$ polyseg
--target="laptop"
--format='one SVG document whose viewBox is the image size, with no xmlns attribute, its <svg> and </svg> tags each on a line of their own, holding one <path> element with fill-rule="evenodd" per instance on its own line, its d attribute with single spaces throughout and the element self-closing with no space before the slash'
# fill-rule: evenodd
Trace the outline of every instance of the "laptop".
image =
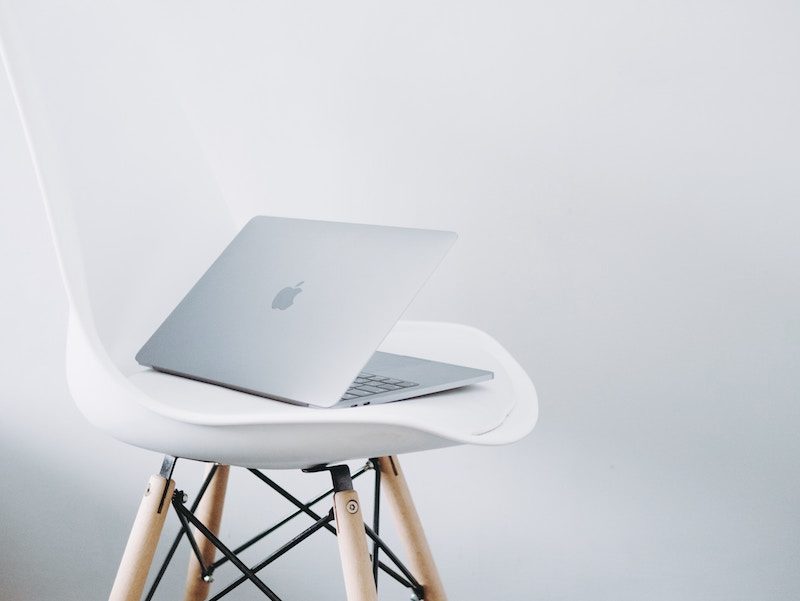
<svg viewBox="0 0 800 601">
<path fill-rule="evenodd" d="M 170 314 L 135 356 L 138 363 L 165 373 L 182 376 L 281 401 L 317 407 L 349 407 L 399 401 L 493 379 L 491 371 L 375 351 L 458 238 L 454 232 L 261 216 L 251 219 Z"/>
</svg>

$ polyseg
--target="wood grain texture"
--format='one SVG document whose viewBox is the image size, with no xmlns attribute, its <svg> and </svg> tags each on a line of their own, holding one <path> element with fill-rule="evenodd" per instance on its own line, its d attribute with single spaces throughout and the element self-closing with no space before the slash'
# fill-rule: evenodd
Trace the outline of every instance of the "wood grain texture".
<svg viewBox="0 0 800 601">
<path fill-rule="evenodd" d="M 425 601 L 446 601 L 446 595 L 420 520 L 399 462 L 396 456 L 379 458 L 382 490 L 386 493 L 393 514 L 397 523 L 397 528 L 407 555 L 409 568 L 425 590 Z"/>
<path fill-rule="evenodd" d="M 140 505 L 109 597 L 109 601 L 139 601 L 145 586 L 148 574 L 170 505 L 175 485 L 173 480 L 168 481 L 160 476 L 154 475 L 150 479 Z"/>
<path fill-rule="evenodd" d="M 356 491 L 351 490 L 334 493 L 334 509 L 336 520 L 337 536 L 344 579 L 347 597 L 347 601 L 377 601 L 377 594 L 370 561 L 362 512 Z"/>
<path fill-rule="evenodd" d="M 215 535 L 219 535 L 230 468 L 226 465 L 218 465 L 216 470 L 195 512 L 196 517 Z M 194 553 L 190 550 L 189 562 L 184 601 L 204 601 L 208 598 L 211 583 L 203 580 L 201 567 Z M 207 566 L 214 562 L 216 554 L 216 547 L 194 527 L 192 528 L 204 563 Z M 203 482 L 214 465 L 210 463 L 205 470 Z"/>
</svg>

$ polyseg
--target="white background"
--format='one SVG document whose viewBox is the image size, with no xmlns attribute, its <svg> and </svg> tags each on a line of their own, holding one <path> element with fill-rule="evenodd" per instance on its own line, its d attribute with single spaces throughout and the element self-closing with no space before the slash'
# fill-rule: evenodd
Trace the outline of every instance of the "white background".
<svg viewBox="0 0 800 601">
<path fill-rule="evenodd" d="M 505 449 L 457 448 L 406 457 L 406 469 L 452 599 L 679 600 L 797 599 L 800 594 L 800 398 L 800 272 L 800 141 L 800 10 L 795 2 L 581 2 L 293 3 L 143 2 L 142 6 L 222 187 L 240 219 L 259 213 L 455 229 L 462 239 L 407 316 L 470 323 L 497 337 L 522 363 L 540 390 L 541 420 L 529 439 Z M 85 423 L 69 399 L 64 380 L 63 353 L 66 304 L 31 165 L 8 86 L 0 80 L 0 379 L 2 476 L 0 491 L 0 599 L 103 599 L 107 594 L 144 483 L 161 458 L 111 440 Z M 322 534 L 266 572 L 271 585 L 288 598 L 342 599 L 334 540 Z M 289 507 L 243 474 L 234 474 L 222 531 L 229 541 L 281 517 Z M 326 484 L 321 478 L 280 472 L 275 477 L 307 494 Z M 161 598 L 177 597 L 187 549 L 180 549 L 178 566 Z M 198 468 L 185 464 L 175 474 L 190 491 L 200 478 Z M 406 599 L 405 591 L 384 581 L 382 599 Z M 243 587 L 238 598 L 260 598 Z"/>
</svg>

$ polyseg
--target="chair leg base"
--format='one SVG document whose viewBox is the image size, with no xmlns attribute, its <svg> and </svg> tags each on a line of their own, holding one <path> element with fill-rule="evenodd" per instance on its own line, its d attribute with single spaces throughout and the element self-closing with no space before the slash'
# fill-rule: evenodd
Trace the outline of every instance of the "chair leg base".
<svg viewBox="0 0 800 601">
<path fill-rule="evenodd" d="M 347 597 L 347 601 L 376 601 L 377 595 L 367 543 L 362 512 L 357 492 L 351 489 L 334 493 L 334 511 L 340 556 Z"/>
<path fill-rule="evenodd" d="M 425 601 L 446 601 L 447 598 L 418 514 L 414 505 L 408 485 L 396 456 L 380 457 L 378 462 L 381 473 L 381 485 L 387 493 L 388 501 L 396 520 L 399 534 L 406 551 L 411 570 L 423 588 Z"/>
<path fill-rule="evenodd" d="M 109 597 L 109 601 L 140 601 L 147 577 L 170 504 L 175 485 L 174 481 L 155 474 L 150 479 L 141 502 Z"/>
</svg>

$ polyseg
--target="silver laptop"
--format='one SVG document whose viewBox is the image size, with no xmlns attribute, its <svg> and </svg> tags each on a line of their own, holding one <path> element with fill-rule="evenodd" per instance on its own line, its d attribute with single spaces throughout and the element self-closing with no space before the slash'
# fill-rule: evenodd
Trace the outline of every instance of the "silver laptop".
<svg viewBox="0 0 800 601">
<path fill-rule="evenodd" d="M 322 407 L 344 407 L 397 401 L 476 383 L 493 378 L 493 372 L 375 351 L 458 237 L 452 232 L 257 216 L 245 226 L 140 350 L 135 360 L 157 370 L 287 402 Z"/>
</svg>

